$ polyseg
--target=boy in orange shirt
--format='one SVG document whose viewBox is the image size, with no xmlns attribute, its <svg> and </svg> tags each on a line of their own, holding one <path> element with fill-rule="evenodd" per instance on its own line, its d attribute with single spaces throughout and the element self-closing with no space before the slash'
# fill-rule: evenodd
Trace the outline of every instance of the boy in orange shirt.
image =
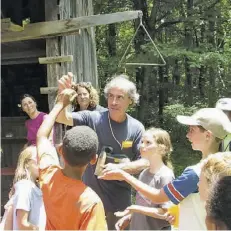
<svg viewBox="0 0 231 231">
<path fill-rule="evenodd" d="M 49 141 L 49 135 L 55 122 L 56 118 L 62 109 L 66 107 L 76 96 L 76 92 L 70 89 L 67 89 L 59 94 L 55 106 L 43 122 L 37 134 L 37 145 L 40 170 L 40 181 L 47 217 L 46 230 L 107 230 L 107 228 L 104 209 L 101 200 L 93 190 L 85 185 L 81 180 L 83 172 L 84 172 L 88 164 L 94 164 L 96 161 L 96 154 L 98 146 L 98 139 L 96 133 L 90 128 L 86 126 L 77 126 L 66 132 L 64 137 L 62 146 L 59 148 L 59 152 L 63 157 L 66 166 L 62 169 L 58 164 L 58 160 L 56 152 Z"/>
</svg>

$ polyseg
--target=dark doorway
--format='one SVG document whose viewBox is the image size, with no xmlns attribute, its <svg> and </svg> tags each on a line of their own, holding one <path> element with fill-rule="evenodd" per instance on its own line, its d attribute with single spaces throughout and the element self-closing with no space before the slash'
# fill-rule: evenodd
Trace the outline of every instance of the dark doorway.
<svg viewBox="0 0 231 231">
<path fill-rule="evenodd" d="M 46 69 L 46 65 L 36 64 L 24 64 L 22 65 L 9 65 L 1 67 L 1 117 L 8 117 L 23 116 L 23 114 L 18 106 L 20 102 L 20 96 L 26 93 L 31 94 L 36 100 L 38 105 L 38 109 L 44 112 L 48 112 L 48 99 L 47 95 L 40 95 L 40 87 L 47 87 Z"/>
</svg>

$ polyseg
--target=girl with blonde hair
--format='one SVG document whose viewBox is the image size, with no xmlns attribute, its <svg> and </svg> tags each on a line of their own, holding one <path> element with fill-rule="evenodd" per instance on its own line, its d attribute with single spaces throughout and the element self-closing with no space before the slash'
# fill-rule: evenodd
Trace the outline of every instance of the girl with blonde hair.
<svg viewBox="0 0 231 231">
<path fill-rule="evenodd" d="M 11 203 L 8 208 L 12 209 L 11 217 L 7 217 L 7 221 L 13 221 L 12 225 L 13 230 L 32 230 L 45 229 L 46 218 L 42 195 L 41 191 L 38 184 L 39 170 L 37 163 L 37 150 L 35 146 L 29 146 L 20 153 L 15 174 L 13 181 L 13 185 L 9 195 Z M 6 223 L 4 227 L 5 229 L 9 229 L 9 223 Z"/>
<path fill-rule="evenodd" d="M 186 167 L 182 174 L 159 190 L 149 187 L 127 173 L 116 169 L 108 171 L 104 171 L 104 175 L 100 177 L 100 179 L 109 180 L 124 180 L 148 198 L 154 203 L 162 203 L 170 200 L 176 205 L 180 204 L 179 221 L 179 230 L 206 230 L 205 219 L 206 213 L 204 205 L 200 199 L 198 191 L 198 185 L 201 168 L 201 162 L 194 165 Z M 178 122 L 189 126 L 189 130 L 186 136 L 190 142 L 193 150 L 201 151 L 203 159 L 207 158 L 207 156 L 218 152 L 221 141 L 225 138 L 227 134 L 231 133 L 231 124 L 227 116 L 220 109 L 212 108 L 204 108 L 199 110 L 191 116 L 185 116 L 179 115 L 177 118 Z"/>
<path fill-rule="evenodd" d="M 231 176 L 231 152 L 217 152 L 219 153 L 212 154 L 207 157 L 202 163 L 202 168 L 200 176 L 200 179 L 198 184 L 200 197 L 202 201 L 206 201 L 208 198 L 209 193 L 212 183 L 224 176 Z"/>
<path fill-rule="evenodd" d="M 140 150 L 142 158 L 147 159 L 150 163 L 150 167 L 142 171 L 139 177 L 140 181 L 154 188 L 159 189 L 174 179 L 174 174 L 172 170 L 172 166 L 170 160 L 170 155 L 172 151 L 172 146 L 169 134 L 165 130 L 158 128 L 151 128 L 146 130 L 141 140 Z M 148 198 L 144 197 L 141 193 L 137 192 L 136 197 L 136 205 L 129 206 L 124 212 L 117 213 L 118 216 L 124 215 L 116 224 L 116 229 L 120 230 L 124 229 L 130 222 L 130 230 L 170 230 L 171 228 L 170 224 L 166 220 L 165 212 L 166 214 L 166 209 L 169 205 L 167 203 L 157 204 L 151 202 Z"/>
</svg>

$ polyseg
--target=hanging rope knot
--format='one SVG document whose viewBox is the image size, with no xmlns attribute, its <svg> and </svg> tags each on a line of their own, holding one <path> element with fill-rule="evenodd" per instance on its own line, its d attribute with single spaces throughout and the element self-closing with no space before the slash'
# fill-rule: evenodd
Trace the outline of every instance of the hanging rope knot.
<svg viewBox="0 0 231 231">
<path fill-rule="evenodd" d="M 141 11 L 138 12 L 138 17 L 140 20 L 140 26 L 143 25 L 142 20 L 143 16 L 143 12 Z"/>
</svg>

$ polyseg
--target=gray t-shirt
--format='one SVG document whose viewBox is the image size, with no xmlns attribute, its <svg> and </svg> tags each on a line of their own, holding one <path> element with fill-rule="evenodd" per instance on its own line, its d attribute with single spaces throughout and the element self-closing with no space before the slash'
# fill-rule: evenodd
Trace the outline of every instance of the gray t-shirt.
<svg viewBox="0 0 231 231">
<path fill-rule="evenodd" d="M 114 134 L 114 135 L 121 145 L 123 140 L 132 141 L 132 146 L 130 147 L 121 149 L 120 145 L 116 141 L 113 136 L 110 128 L 108 116 L 108 111 L 101 112 L 95 111 L 92 112 L 88 111 L 81 111 L 83 112 L 72 113 L 74 124 L 74 126 L 79 125 L 86 125 L 90 127 L 95 130 L 98 136 L 99 144 L 98 155 L 101 151 L 103 146 L 109 146 L 113 148 L 113 154 L 124 154 L 132 161 L 136 160 L 140 158 L 139 146 L 144 128 L 142 124 L 137 120 L 128 115 L 127 116 L 126 120 L 121 123 L 118 123 L 110 119 L 112 129 Z M 131 188 L 127 183 L 119 181 L 111 181 L 99 180 L 94 174 L 95 166 L 89 165 L 88 166 L 83 177 L 84 183 L 91 187 L 100 197 L 102 199 L 106 212 L 113 212 L 123 210 L 131 204 Z"/>
<path fill-rule="evenodd" d="M 145 169 L 139 176 L 139 180 L 148 185 L 152 187 L 157 189 L 161 189 L 162 187 L 170 182 L 174 179 L 174 174 L 172 170 L 166 166 L 164 165 L 156 174 L 150 173 L 149 169 Z M 144 214 L 137 213 L 133 213 L 130 225 L 130 230 L 160 230 L 166 227 L 170 226 L 170 225 L 167 221 L 143 215 Z M 136 197 L 136 205 L 139 205 L 148 207 L 161 208 L 166 208 L 168 203 L 159 204 L 155 204 L 141 194 L 142 193 L 137 192 Z"/>
<path fill-rule="evenodd" d="M 36 186 L 32 181 L 28 180 L 20 180 L 14 185 L 15 189 L 15 192 L 13 196 L 13 228 L 14 230 L 18 230 L 18 228 L 16 218 L 17 214 L 16 213 L 18 209 L 24 210 L 29 212 L 29 216 L 28 221 L 32 224 L 38 226 L 41 230 L 45 230 L 46 220 L 46 215 L 44 206 L 43 201 L 42 193 L 41 189 Z"/>
</svg>

